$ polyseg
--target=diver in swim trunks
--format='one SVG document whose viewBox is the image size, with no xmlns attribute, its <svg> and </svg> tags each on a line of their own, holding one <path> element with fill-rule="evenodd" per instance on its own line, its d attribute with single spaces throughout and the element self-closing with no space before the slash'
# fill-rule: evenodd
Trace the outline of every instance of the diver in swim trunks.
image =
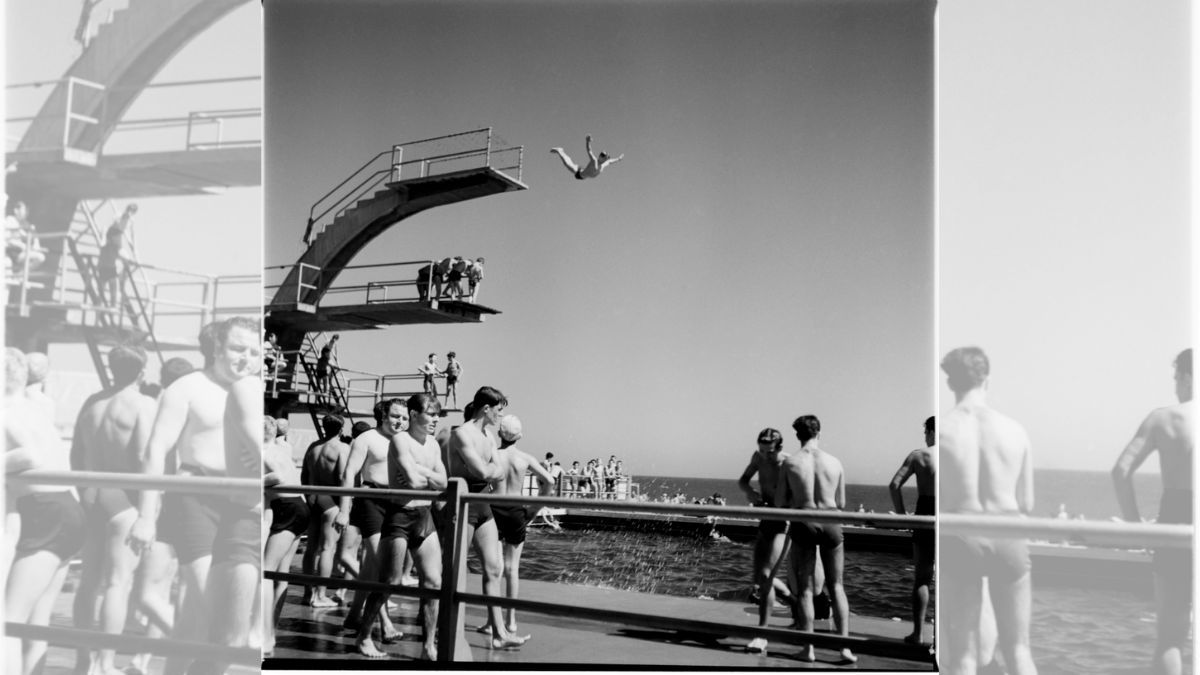
<svg viewBox="0 0 1200 675">
<path fill-rule="evenodd" d="M 401 584 L 406 554 L 411 553 L 420 576 L 420 587 L 433 591 L 441 587 L 442 551 L 431 513 L 432 500 L 422 498 L 392 499 L 388 502 L 380 545 L 381 568 L 385 571 L 381 580 L 392 585 Z M 392 435 L 389 450 L 389 488 L 443 491 L 447 485 L 447 476 L 435 435 L 440 407 L 434 395 L 424 393 L 411 396 L 406 405 L 409 415 L 408 431 Z M 363 610 L 364 620 L 358 631 L 357 644 L 359 652 L 371 658 L 382 658 L 387 655 L 376 647 L 370 637 L 372 621 L 387 598 L 384 593 L 371 593 Z M 421 599 L 419 614 L 424 635 L 420 659 L 436 660 L 436 635 L 438 604 L 437 599 Z"/>
<path fill-rule="evenodd" d="M 447 449 L 447 468 L 451 477 L 464 477 L 470 493 L 491 492 L 494 485 L 504 480 L 506 468 L 497 456 L 497 445 L 491 434 L 508 403 L 501 391 L 485 385 L 474 394 L 471 407 L 472 416 L 463 424 L 452 431 Z M 475 549 L 483 564 L 483 589 L 485 594 L 496 597 L 501 596 L 502 555 L 495 523 L 489 505 L 471 503 L 468 509 L 468 524 Z M 501 608 L 492 606 L 487 610 L 492 627 L 492 647 L 498 649 L 518 647 L 523 641 L 505 629 Z"/>
<path fill-rule="evenodd" d="M 386 488 L 389 480 L 388 453 L 392 437 L 408 429 L 409 415 L 406 403 L 400 399 L 381 400 L 374 406 L 373 413 L 376 426 L 353 439 L 341 478 L 342 488 Z M 378 581 L 382 576 L 380 564 L 380 542 L 388 501 L 369 498 L 342 496 L 339 500 L 339 509 L 333 525 L 340 530 L 355 529 L 365 545 L 363 560 L 358 575 L 361 580 Z M 367 598 L 367 593 L 356 591 L 343 625 L 346 629 L 357 630 L 361 624 L 363 606 Z M 394 628 L 383 603 L 380 612 L 383 639 L 385 643 L 398 639 L 400 633 Z M 356 537 L 352 531 L 350 537 Z"/>
<path fill-rule="evenodd" d="M 1191 524 L 1193 516 L 1193 461 L 1195 420 L 1194 416 L 1192 348 L 1179 352 L 1174 362 L 1175 393 L 1179 403 L 1152 411 L 1143 422 L 1116 462 L 1113 472 L 1115 490 L 1125 521 L 1141 522 L 1134 486 L 1133 473 L 1153 452 L 1158 451 L 1163 490 L 1157 522 L 1161 524 Z M 1178 548 L 1160 548 L 1153 554 L 1157 612 L 1157 638 L 1153 662 L 1156 673 L 1180 673 L 1183 667 L 1182 653 L 1188 642 L 1191 620 L 1193 585 L 1191 547 Z"/>
<path fill-rule="evenodd" d="M 569 157 L 561 147 L 556 147 L 551 149 L 552 154 L 556 154 L 567 170 L 578 180 L 598 177 L 605 168 L 623 159 L 623 154 L 616 157 L 611 157 L 606 153 L 595 154 L 592 149 L 592 138 L 589 134 L 585 139 L 587 152 L 589 159 L 587 165 L 580 167 Z"/>
<path fill-rule="evenodd" d="M 340 487 L 342 483 L 342 474 L 348 460 L 349 448 L 339 439 L 345 422 L 339 415 L 327 414 L 321 420 L 321 437 L 309 446 L 304 456 L 300 483 L 313 486 Z M 333 496 L 308 494 L 306 498 L 310 512 L 307 543 L 303 559 L 304 574 L 315 574 L 322 578 L 331 578 L 339 536 L 335 522 L 340 507 Z M 324 585 L 306 588 L 306 600 L 310 607 L 327 609 L 338 604 L 328 597 Z"/>
<path fill-rule="evenodd" d="M 179 463 L 179 475 L 222 477 L 226 475 L 225 438 L 225 415 L 230 386 L 244 377 L 256 374 L 261 366 L 261 336 L 257 322 L 244 316 L 206 325 L 198 337 L 206 367 L 181 377 L 164 390 L 150 435 L 142 471 L 145 475 L 160 476 L 164 474 L 166 456 L 174 447 Z M 174 492 L 161 500 L 162 512 L 160 516 L 160 491 L 146 490 L 141 493 L 137 519 L 130 531 L 130 546 L 140 552 L 157 538 L 161 518 L 163 537 L 174 545 L 180 560 L 183 606 L 179 607 L 173 638 L 198 641 L 207 641 L 209 623 L 204 597 L 220 513 L 214 498 Z M 170 656 L 166 670 L 174 673 L 185 669 L 189 659 Z"/>
<path fill-rule="evenodd" d="M 155 416 L 156 401 L 140 392 L 147 357 L 143 349 L 119 345 L 108 353 L 108 362 L 114 386 L 88 397 L 77 418 L 72 438 L 72 466 L 75 470 L 137 474 Z M 121 634 L 124 630 L 133 580 L 140 555 L 124 545 L 137 515 L 135 505 L 139 498 L 136 490 L 103 487 L 83 490 L 89 525 L 86 529 L 81 571 L 73 609 L 74 627 L 85 630 L 92 630 L 98 599 L 100 604 L 100 630 L 109 634 Z M 110 675 L 119 672 L 115 665 L 115 649 L 99 650 L 99 658 L 88 666 L 88 670 Z M 87 650 L 79 650 L 79 663 L 90 658 Z"/>
<path fill-rule="evenodd" d="M 788 521 L 764 519 L 760 521 L 756 536 L 753 564 L 753 577 L 759 611 L 759 627 L 767 627 L 777 594 L 795 610 L 795 598 L 786 584 L 774 575 L 784 554 Z M 783 452 L 783 436 L 777 429 L 765 428 L 757 436 L 757 447 L 737 483 L 752 506 L 773 506 L 782 463 L 789 456 Z M 755 638 L 747 646 L 747 651 L 765 653 L 767 642 L 762 638 Z M 751 483 L 754 475 L 758 475 L 758 490 Z"/>
<path fill-rule="evenodd" d="M 781 467 L 779 484 L 775 494 L 775 506 L 783 508 L 839 511 L 845 508 L 845 471 L 838 459 L 819 447 L 821 423 L 815 415 L 804 415 L 793 421 L 793 428 L 802 445 L 799 451 L 786 458 Z M 797 559 L 797 575 L 800 586 L 800 631 L 813 631 L 815 614 L 813 604 L 815 589 L 814 569 L 817 563 L 817 547 L 820 547 L 820 560 L 825 576 L 825 586 L 830 594 L 834 621 L 841 636 L 848 636 L 849 607 L 843 585 L 844 552 L 841 523 L 796 521 L 790 527 L 793 551 Z M 802 652 L 802 660 L 811 662 L 816 658 L 811 643 Z M 843 648 L 840 653 L 844 662 L 852 663 L 857 660 L 849 648 Z"/>
<path fill-rule="evenodd" d="M 936 515 L 935 505 L 937 460 L 935 417 L 928 417 L 924 424 L 925 447 L 910 452 L 889 484 L 889 490 L 896 514 L 903 515 L 907 513 L 903 498 L 902 487 L 911 477 L 916 476 L 918 494 L 915 515 Z M 913 537 L 914 583 L 912 592 L 913 632 L 904 639 L 911 644 L 921 644 L 922 634 L 929 601 L 929 587 L 933 579 L 936 530 L 932 529 L 914 529 Z"/>
<path fill-rule="evenodd" d="M 554 479 L 548 470 L 532 456 L 514 445 L 522 438 L 523 431 L 521 422 L 515 415 L 507 414 L 500 418 L 498 429 L 500 444 L 497 450 L 497 459 L 506 467 L 504 480 L 496 484 L 496 494 L 521 495 L 524 489 L 525 476 L 532 471 L 539 485 L 539 496 L 552 496 L 554 492 Z M 528 505 L 496 505 L 491 507 L 498 535 L 503 547 L 504 582 L 506 597 L 514 599 L 519 596 L 519 567 L 529 524 L 541 508 Z M 516 609 L 509 608 L 504 611 L 506 631 L 517 636 Z M 491 632 L 490 623 L 479 628 L 480 632 Z M 530 636 L 519 636 L 521 640 L 528 640 Z"/>
<path fill-rule="evenodd" d="M 939 507 L 942 513 L 1013 515 L 1033 512 L 1033 459 L 1028 435 L 1021 424 L 990 407 L 986 398 L 990 364 L 985 353 L 976 346 L 951 350 L 940 362 L 957 405 L 942 416 L 938 438 L 939 474 Z M 1023 540 L 942 534 L 940 544 L 941 570 L 940 586 L 945 596 L 956 601 L 942 604 L 947 613 L 942 634 L 943 667 L 951 672 L 973 672 L 977 667 L 981 620 L 987 623 L 983 606 L 984 578 L 994 611 L 1001 652 L 1008 672 L 1014 675 L 1037 673 L 1030 649 L 1029 632 L 1032 587 L 1027 543 Z"/>
</svg>

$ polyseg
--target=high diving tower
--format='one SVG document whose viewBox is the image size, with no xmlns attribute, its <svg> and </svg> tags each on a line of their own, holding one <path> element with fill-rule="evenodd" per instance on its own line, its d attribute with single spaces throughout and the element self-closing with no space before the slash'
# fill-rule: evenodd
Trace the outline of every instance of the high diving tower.
<svg viewBox="0 0 1200 675">
<path fill-rule="evenodd" d="M 382 375 L 342 370 L 331 379 L 326 390 L 318 391 L 316 371 L 318 344 L 324 333 L 380 329 L 394 325 L 476 323 L 500 311 L 478 303 L 475 296 L 440 296 L 421 268 L 435 264 L 431 259 L 353 266 L 348 263 L 374 239 L 393 226 L 425 210 L 487 196 L 527 189 L 521 180 L 523 147 L 509 145 L 487 128 L 394 145 L 379 152 L 312 205 L 303 239 L 306 249 L 295 264 L 268 268 L 268 288 L 272 296 L 266 308 L 266 330 L 276 335 L 283 358 L 278 359 L 275 372 L 266 374 L 265 408 L 268 413 L 283 417 L 291 412 L 308 412 L 316 425 L 318 412 L 333 412 L 369 418 L 373 404 L 381 398 L 412 394 L 421 387 L 399 383 L 418 379 L 414 374 Z M 334 284 L 353 276 L 349 283 Z"/>
<path fill-rule="evenodd" d="M 261 118 L 261 108 L 190 111 L 183 117 L 129 120 L 125 115 L 144 90 L 157 87 L 208 86 L 259 77 L 152 84 L 152 79 L 186 44 L 247 0 L 129 0 L 127 7 L 113 11 L 62 77 L 50 82 L 9 85 L 8 89 L 52 87 L 33 117 L 6 119 L 11 134 L 13 124 L 26 124 L 15 147 L 5 153 L 8 199 L 24 202 L 46 260 L 35 268 L 10 264 L 6 276 L 6 341 L 25 350 L 45 350 L 50 343 L 87 343 L 102 383 L 109 383 L 101 349 L 121 342 L 146 344 L 162 358 L 162 350 L 197 349 L 198 326 L 223 314 L 258 312 L 256 307 L 218 307 L 216 300 L 219 284 L 258 284 L 258 274 L 235 278 L 179 272 L 126 259 L 119 299 L 105 302 L 97 290 L 96 263 L 105 225 L 98 221 L 107 208 L 117 215 L 109 200 L 213 194 L 228 188 L 260 185 L 261 138 L 221 139 L 221 125 L 234 120 Z M 115 132 L 150 128 L 182 130 L 179 143 L 152 144 L 153 150 L 108 154 L 104 149 Z M 167 338 L 161 335 L 159 315 L 177 316 L 194 312 L 197 325 L 179 337 Z M 202 287 L 203 302 L 160 302 L 159 290 L 184 284 Z"/>
</svg>

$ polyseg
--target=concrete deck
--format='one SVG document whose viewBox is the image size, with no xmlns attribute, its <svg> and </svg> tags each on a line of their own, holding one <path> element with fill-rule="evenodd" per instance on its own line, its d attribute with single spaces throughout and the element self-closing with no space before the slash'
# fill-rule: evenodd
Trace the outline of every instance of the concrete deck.
<svg viewBox="0 0 1200 675">
<path fill-rule="evenodd" d="M 466 613 L 466 635 L 474 662 L 500 668 L 525 668 L 543 666 L 582 666 L 591 669 L 610 667 L 743 668 L 801 670 L 806 669 L 935 670 L 933 663 L 861 654 L 856 665 L 840 666 L 838 653 L 829 649 L 816 649 L 816 664 L 798 660 L 799 646 L 772 643 L 766 655 L 745 653 L 746 639 L 684 634 L 675 631 L 638 628 L 577 619 L 518 612 L 520 634 L 532 634 L 532 639 L 516 651 L 494 651 L 488 648 L 486 636 L 471 629 L 484 623 L 484 608 L 468 605 Z M 276 651 L 263 665 L 264 669 L 385 669 L 428 668 L 431 664 L 415 661 L 420 647 L 420 630 L 416 625 L 416 601 L 394 596 L 393 621 L 406 635 L 396 644 L 379 646 L 394 658 L 382 660 L 368 660 L 354 652 L 354 635 L 340 626 L 347 610 L 340 608 L 314 610 L 300 604 L 302 589 L 292 586 L 278 631 Z M 521 599 L 561 603 L 566 598 L 579 606 L 646 613 L 745 626 L 757 623 L 757 608 L 743 603 L 695 599 L 535 581 L 521 581 Z M 855 616 L 850 621 L 852 634 L 899 641 L 909 631 L 908 623 Z M 787 610 L 776 609 L 770 626 L 783 628 L 792 621 Z M 479 575 L 468 575 L 468 592 L 481 593 Z"/>
</svg>

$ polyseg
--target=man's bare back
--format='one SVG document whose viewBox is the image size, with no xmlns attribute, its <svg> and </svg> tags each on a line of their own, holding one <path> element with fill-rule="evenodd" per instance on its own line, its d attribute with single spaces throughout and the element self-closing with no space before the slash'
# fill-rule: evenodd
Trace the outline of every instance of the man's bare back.
<svg viewBox="0 0 1200 675">
<path fill-rule="evenodd" d="M 319 441 L 312 443 L 306 452 L 307 473 L 309 484 L 316 486 L 341 486 L 341 477 L 339 473 L 339 459 L 343 459 L 348 450 L 347 446 L 335 436 L 324 441 Z"/>
<path fill-rule="evenodd" d="M 787 458 L 783 464 L 781 484 L 786 485 L 790 494 L 787 506 L 800 509 L 840 510 L 845 507 L 844 484 L 844 471 L 841 463 L 837 458 L 817 448 L 804 448 Z"/>
<path fill-rule="evenodd" d="M 998 514 L 1029 513 L 1033 507 L 1032 461 L 1029 438 L 1023 427 L 1014 420 L 982 404 L 964 401 L 942 417 L 939 436 L 940 458 L 942 476 L 940 484 L 940 510 L 952 513 L 994 513 Z"/>
<path fill-rule="evenodd" d="M 138 471 L 156 408 L 155 400 L 142 394 L 137 385 L 110 392 L 105 392 L 90 399 L 79 415 L 73 438 L 78 447 L 81 470 L 92 471 L 129 473 Z"/>
</svg>

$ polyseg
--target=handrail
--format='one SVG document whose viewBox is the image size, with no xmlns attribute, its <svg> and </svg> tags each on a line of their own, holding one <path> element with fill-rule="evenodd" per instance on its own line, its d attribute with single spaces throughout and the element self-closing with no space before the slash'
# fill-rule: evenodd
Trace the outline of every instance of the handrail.
<svg viewBox="0 0 1200 675">
<path fill-rule="evenodd" d="M 915 659 L 925 658 L 928 650 L 898 641 L 804 632 L 748 625 L 740 626 L 555 603 L 547 603 L 468 593 L 465 589 L 465 562 L 468 545 L 465 526 L 468 503 L 508 503 L 547 506 L 558 505 L 577 506 L 584 501 L 592 501 L 597 509 L 634 510 L 648 506 L 656 510 L 709 514 L 727 511 L 744 512 L 779 520 L 807 520 L 835 518 L 861 520 L 861 514 L 740 507 L 686 506 L 642 503 L 627 505 L 610 500 L 573 500 L 556 498 L 467 493 L 463 478 L 451 478 L 445 491 L 398 489 L 352 488 L 282 485 L 264 488 L 267 493 L 346 495 L 361 495 L 376 498 L 420 498 L 447 502 L 442 511 L 445 523 L 439 535 L 443 541 L 443 580 L 440 592 L 438 662 L 452 662 L 463 633 L 461 604 L 467 602 L 558 615 L 567 615 L 594 620 L 690 631 L 726 636 L 751 637 L 767 636 L 777 641 L 837 648 L 852 647 L 863 653 L 883 651 Z M 319 584 L 332 588 L 349 586 L 345 580 L 264 571 L 263 578 L 302 584 Z M 934 526 L 933 516 L 891 516 L 878 518 L 889 526 L 920 529 Z M 419 597 L 419 590 L 398 585 L 390 587 L 391 594 Z"/>
<path fill-rule="evenodd" d="M 393 152 L 392 148 L 377 154 L 353 172 L 333 188 L 316 200 L 310 208 L 309 225 L 310 228 L 317 218 L 313 215 L 318 205 L 345 185 L 361 172 L 367 168 L 385 155 L 390 156 Z M 321 218 L 329 211 L 327 210 L 320 215 Z"/>
<path fill-rule="evenodd" d="M 89 487 L 106 487 L 147 490 L 165 490 L 191 494 L 244 495 L 262 489 L 261 481 L 251 478 L 205 477 L 174 475 L 149 475 L 111 472 L 30 470 L 25 472 L 8 474 L 5 482 L 28 485 L 47 485 Z"/>
</svg>

